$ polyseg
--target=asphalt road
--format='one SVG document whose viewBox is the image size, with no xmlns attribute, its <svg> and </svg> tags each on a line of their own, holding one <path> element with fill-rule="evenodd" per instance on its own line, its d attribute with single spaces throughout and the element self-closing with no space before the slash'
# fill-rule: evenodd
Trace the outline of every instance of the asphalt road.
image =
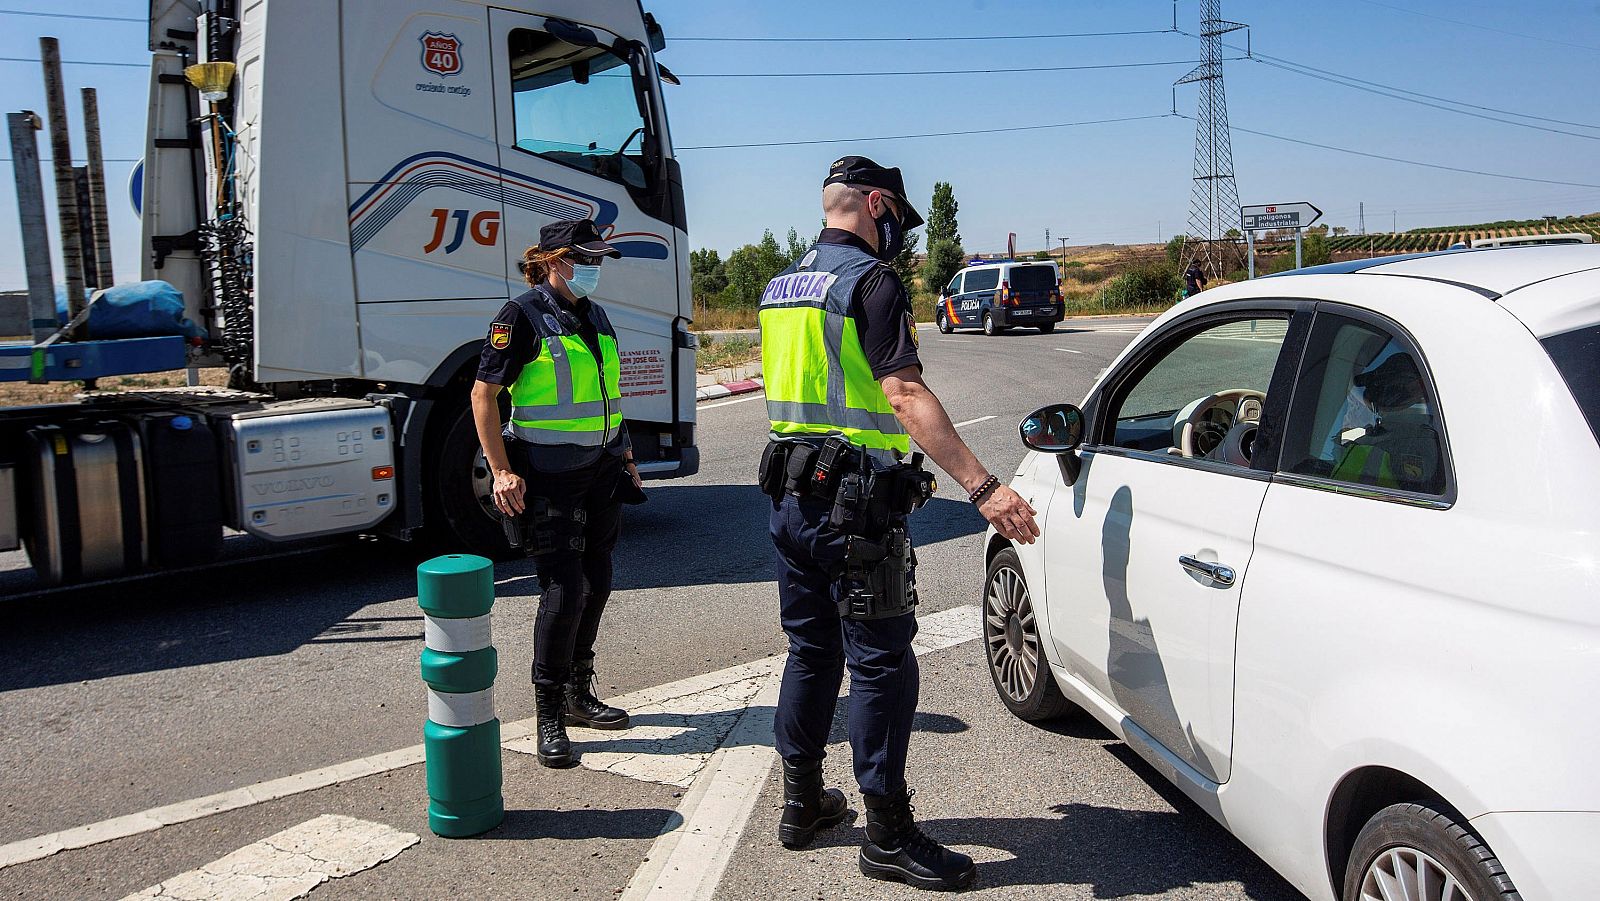
<svg viewBox="0 0 1600 901">
<path fill-rule="evenodd" d="M 0 846 L 344 763 L 417 745 L 426 711 L 417 665 L 423 634 L 415 599 L 414 556 L 378 543 L 343 543 L 294 555 L 0 604 Z M 725 752 L 755 760 L 759 794 L 748 828 L 728 841 L 718 898 L 910 897 L 910 891 L 861 879 L 853 862 L 858 826 L 841 827 L 804 855 L 784 852 L 772 837 L 778 786 L 759 739 L 734 741 L 742 724 L 769 712 L 734 689 L 765 683 L 726 677 L 704 710 L 636 717 L 648 730 L 586 742 L 584 768 L 546 771 L 524 754 L 505 752 L 506 823 L 478 840 L 448 841 L 428 833 L 423 767 L 411 764 L 165 826 L 138 827 L 122 837 L 11 864 L 0 848 L 0 897 L 121 898 L 324 813 L 341 813 L 419 835 L 422 840 L 387 862 L 315 888 L 316 897 L 618 897 L 658 845 L 657 834 L 681 827 L 690 779 L 660 774 L 662 761 L 714 768 Z M 1043 730 L 1012 719 L 994 697 L 976 640 L 928 652 L 911 771 L 919 812 L 934 833 L 966 848 L 983 863 L 979 888 L 984 897 L 1074 897 L 1293 898 L 1293 890 L 1086 717 Z M 651 689 L 782 654 L 764 500 L 752 483 L 767 424 L 759 394 L 702 404 L 698 421 L 703 471 L 691 479 L 649 485 L 650 503 L 629 510 L 598 652 L 603 691 L 649 698 Z M 1054 335 L 921 332 L 927 378 L 980 458 L 1005 477 L 1023 457 L 1016 423 L 1044 402 L 1076 401 L 1144 321 L 1096 319 L 1064 324 Z M 923 615 L 955 617 L 980 599 L 982 522 L 950 479 L 941 479 L 940 494 L 914 520 Z M 501 663 L 496 707 L 507 725 L 533 715 L 528 672 L 536 588 L 529 563 L 501 565 L 493 626 Z M 25 584 L 19 555 L 0 555 L 0 592 Z M 848 747 L 833 747 L 829 779 L 848 784 Z"/>
</svg>

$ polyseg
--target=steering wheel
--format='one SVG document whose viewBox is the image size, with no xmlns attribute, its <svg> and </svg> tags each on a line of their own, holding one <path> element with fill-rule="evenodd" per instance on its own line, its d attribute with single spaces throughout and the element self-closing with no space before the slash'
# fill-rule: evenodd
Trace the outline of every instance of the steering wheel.
<svg viewBox="0 0 1600 901">
<path fill-rule="evenodd" d="M 1226 443 L 1231 433 L 1248 423 L 1258 422 L 1265 399 L 1265 393 L 1251 389 L 1227 389 L 1202 398 L 1193 404 L 1187 415 L 1175 425 L 1175 442 L 1183 456 L 1191 458 L 1210 456 Z M 1230 404 L 1235 411 L 1252 405 L 1255 410 L 1246 410 L 1245 415 L 1225 424 L 1213 423 L 1209 417 L 1210 412 L 1224 404 Z M 1252 399 L 1256 404 L 1246 405 Z M 1233 445 L 1237 446 L 1241 443 L 1234 440 Z"/>
</svg>

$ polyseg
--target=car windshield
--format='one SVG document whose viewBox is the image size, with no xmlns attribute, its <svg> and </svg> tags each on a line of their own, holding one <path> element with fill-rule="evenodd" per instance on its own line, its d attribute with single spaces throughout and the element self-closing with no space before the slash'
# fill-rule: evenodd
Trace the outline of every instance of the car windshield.
<svg viewBox="0 0 1600 901">
<path fill-rule="evenodd" d="M 1008 277 L 1012 290 L 1023 291 L 1047 290 L 1055 287 L 1055 279 L 1053 266 L 1017 266 L 1010 270 Z"/>
<path fill-rule="evenodd" d="M 1596 440 L 1600 442 L 1600 324 L 1544 338 L 1542 343 L 1560 372 L 1585 416 Z"/>
</svg>

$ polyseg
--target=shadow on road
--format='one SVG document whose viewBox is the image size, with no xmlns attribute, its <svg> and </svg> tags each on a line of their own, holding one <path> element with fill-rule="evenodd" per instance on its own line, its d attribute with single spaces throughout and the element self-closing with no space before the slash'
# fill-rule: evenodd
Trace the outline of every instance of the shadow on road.
<svg viewBox="0 0 1600 901">
<path fill-rule="evenodd" d="M 683 819 L 676 811 L 657 808 L 615 810 L 584 809 L 570 810 L 507 810 L 505 818 L 499 826 L 475 838 L 479 840 L 530 840 L 541 839 L 580 840 L 596 838 L 619 839 L 652 839 L 664 832 L 682 825 Z"/>
</svg>

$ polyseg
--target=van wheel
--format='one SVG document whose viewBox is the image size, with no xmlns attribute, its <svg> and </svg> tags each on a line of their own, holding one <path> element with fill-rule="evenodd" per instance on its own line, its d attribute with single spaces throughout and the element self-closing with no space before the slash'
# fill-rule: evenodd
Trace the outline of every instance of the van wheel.
<svg viewBox="0 0 1600 901">
<path fill-rule="evenodd" d="M 437 453 L 424 465 L 432 467 L 432 479 L 424 472 L 425 522 L 430 549 L 450 553 L 474 553 L 497 560 L 514 559 L 521 555 L 510 549 L 485 487 L 492 484 L 479 442 L 470 404 L 464 404 L 450 419 Z"/>
<path fill-rule="evenodd" d="M 1007 547 L 996 555 L 987 570 L 983 607 L 985 651 L 992 682 L 1003 704 L 1016 716 L 1027 721 L 1040 721 L 1058 718 L 1077 708 L 1059 690 L 1045 656 L 1032 600 L 1016 551 Z"/>
<path fill-rule="evenodd" d="M 983 330 L 985 335 L 990 336 L 996 336 L 1001 330 L 995 323 L 992 314 L 986 311 L 983 317 Z"/>
<path fill-rule="evenodd" d="M 1357 837 L 1347 864 L 1342 895 L 1343 901 L 1360 901 L 1371 898 L 1424 898 L 1442 901 L 1516 901 L 1520 896 L 1496 856 L 1460 818 L 1428 803 L 1402 803 L 1386 807 L 1369 820 Z"/>
<path fill-rule="evenodd" d="M 1038 326 L 1038 331 L 1042 334 L 1051 334 L 1055 329 L 1055 323 L 1045 323 Z"/>
<path fill-rule="evenodd" d="M 954 327 L 949 320 L 945 311 L 941 308 L 937 314 L 936 319 L 938 329 L 940 333 L 948 335 L 954 331 Z"/>
</svg>

